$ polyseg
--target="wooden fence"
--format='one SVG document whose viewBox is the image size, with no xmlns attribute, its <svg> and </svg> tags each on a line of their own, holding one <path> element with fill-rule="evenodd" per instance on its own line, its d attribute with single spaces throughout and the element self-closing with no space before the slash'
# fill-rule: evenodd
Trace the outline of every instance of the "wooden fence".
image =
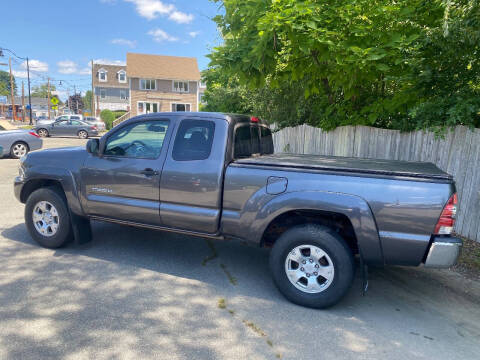
<svg viewBox="0 0 480 360">
<path fill-rule="evenodd" d="M 458 126 L 453 130 L 449 131 L 443 138 L 436 138 L 434 133 L 420 131 L 404 133 L 394 130 L 381 129 L 363 126 L 349 126 L 341 127 L 329 132 L 306 125 L 302 125 L 292 128 L 285 128 L 274 133 L 274 144 L 276 152 L 283 152 L 305 154 L 315 154 L 341 156 L 386 159 L 432 162 L 440 168 L 454 176 L 458 192 L 459 202 L 455 231 L 463 236 L 480 242 L 480 129 L 471 130 L 463 126 Z"/>
</svg>

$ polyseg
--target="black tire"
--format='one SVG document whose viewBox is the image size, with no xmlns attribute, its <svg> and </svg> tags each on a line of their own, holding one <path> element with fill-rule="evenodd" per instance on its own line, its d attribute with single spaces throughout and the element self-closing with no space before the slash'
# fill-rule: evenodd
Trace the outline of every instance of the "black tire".
<svg viewBox="0 0 480 360">
<path fill-rule="evenodd" d="M 333 230 L 327 227 L 314 224 L 306 224 L 294 227 L 284 232 L 276 241 L 270 254 L 270 269 L 275 283 L 280 292 L 290 301 L 299 305 L 314 308 L 327 308 L 337 303 L 347 292 L 351 286 L 354 277 L 355 267 L 353 253 L 344 240 Z M 308 293 L 297 288 L 290 280 L 287 275 L 286 268 L 286 260 L 292 250 L 301 245 L 309 245 L 317 247 L 324 251 L 330 258 L 333 264 L 334 273 L 330 285 L 320 292 L 314 293 Z"/>
<path fill-rule="evenodd" d="M 88 137 L 88 132 L 84 130 L 80 130 L 77 134 L 77 136 L 81 139 L 87 139 Z"/>
<path fill-rule="evenodd" d="M 65 200 L 60 191 L 54 188 L 42 188 L 33 192 L 27 199 L 25 209 L 25 220 L 28 231 L 33 239 L 42 246 L 51 249 L 58 248 L 66 244 L 71 238 L 71 225 L 69 213 Z M 56 208 L 58 215 L 58 228 L 53 236 L 43 236 L 36 228 L 33 219 L 33 212 L 36 205 L 42 201 L 46 201 L 52 204 Z"/>
<path fill-rule="evenodd" d="M 37 130 L 37 134 L 41 137 L 48 137 L 49 135 L 49 133 L 47 129 L 41 128 Z"/>
<path fill-rule="evenodd" d="M 10 157 L 18 159 L 29 152 L 29 148 L 28 144 L 22 141 L 17 141 L 19 142 L 15 142 L 11 147 L 10 152 Z M 17 146 L 23 146 L 25 150 L 24 154 L 18 154 L 17 150 Z"/>
</svg>

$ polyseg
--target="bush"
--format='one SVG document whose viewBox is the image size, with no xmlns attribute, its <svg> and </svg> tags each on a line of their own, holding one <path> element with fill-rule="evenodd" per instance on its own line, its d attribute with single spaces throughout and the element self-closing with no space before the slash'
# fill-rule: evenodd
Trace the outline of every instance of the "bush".
<svg viewBox="0 0 480 360">
<path fill-rule="evenodd" d="M 113 114 L 115 118 L 116 119 L 122 116 L 126 113 L 126 111 L 118 110 L 119 111 L 114 111 Z"/>
<path fill-rule="evenodd" d="M 103 110 L 102 110 L 100 114 L 101 119 L 106 125 L 107 130 L 110 130 L 113 126 L 113 122 L 115 119 L 114 113 L 110 110 L 107 109 Z"/>
</svg>

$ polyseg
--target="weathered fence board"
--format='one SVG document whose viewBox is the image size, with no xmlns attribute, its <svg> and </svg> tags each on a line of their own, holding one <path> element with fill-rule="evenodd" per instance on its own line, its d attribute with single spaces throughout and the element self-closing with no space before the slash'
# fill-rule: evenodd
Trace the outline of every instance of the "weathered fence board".
<svg viewBox="0 0 480 360">
<path fill-rule="evenodd" d="M 341 127 L 329 132 L 306 125 L 302 125 L 292 128 L 285 128 L 274 133 L 275 152 L 279 152 L 372 158 L 431 162 L 454 176 L 456 182 L 459 199 L 459 206 L 456 225 L 456 232 L 468 238 L 480 241 L 480 129 L 471 130 L 463 126 L 458 126 L 453 130 L 448 131 L 443 138 L 436 137 L 434 133 L 421 131 L 402 133 L 396 130 L 381 129 L 364 126 L 349 126 Z"/>
</svg>

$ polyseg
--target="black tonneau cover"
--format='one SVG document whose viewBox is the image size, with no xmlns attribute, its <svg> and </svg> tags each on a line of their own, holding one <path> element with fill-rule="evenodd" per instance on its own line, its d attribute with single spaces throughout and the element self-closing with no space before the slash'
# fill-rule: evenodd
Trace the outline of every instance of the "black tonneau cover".
<svg viewBox="0 0 480 360">
<path fill-rule="evenodd" d="M 263 166 L 282 167 L 308 169 L 357 173 L 373 174 L 393 176 L 401 176 L 443 180 L 453 180 L 453 177 L 440 169 L 432 163 L 424 162 L 417 162 L 375 159 L 314 155 L 288 154 L 278 154 L 266 155 L 235 160 L 236 164 L 258 165 Z"/>
</svg>

